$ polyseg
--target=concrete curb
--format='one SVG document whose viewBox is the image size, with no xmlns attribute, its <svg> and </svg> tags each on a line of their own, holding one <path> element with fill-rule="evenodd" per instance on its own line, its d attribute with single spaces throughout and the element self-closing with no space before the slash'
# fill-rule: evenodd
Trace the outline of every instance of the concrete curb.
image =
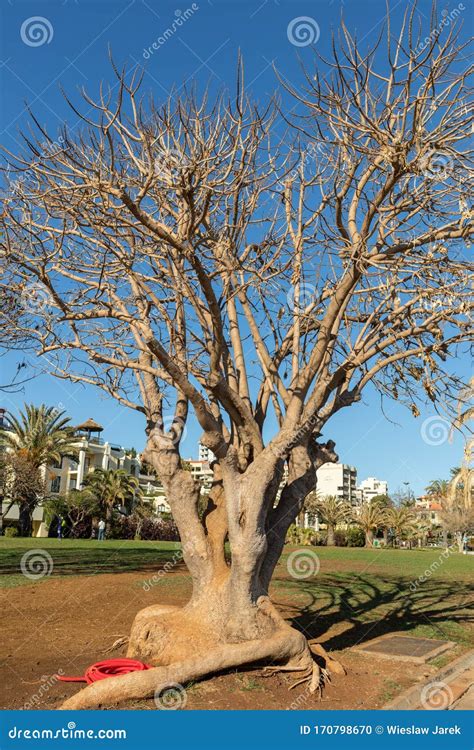
<svg viewBox="0 0 474 750">
<path fill-rule="evenodd" d="M 422 682 L 418 683 L 405 691 L 382 707 L 382 710 L 412 710 L 421 708 L 421 693 L 426 686 L 436 682 L 442 682 L 451 681 L 459 676 L 468 669 L 474 668 L 474 650 L 473 650 L 462 655 Z"/>
</svg>

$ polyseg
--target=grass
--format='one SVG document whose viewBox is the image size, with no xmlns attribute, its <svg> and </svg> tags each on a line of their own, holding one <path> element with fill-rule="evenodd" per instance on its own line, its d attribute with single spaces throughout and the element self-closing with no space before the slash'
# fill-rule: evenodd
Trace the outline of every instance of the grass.
<svg viewBox="0 0 474 750">
<path fill-rule="evenodd" d="M 390 679 L 385 679 L 384 683 L 380 697 L 382 704 L 386 703 L 396 696 L 401 690 L 401 685 L 397 682 Z"/>
<path fill-rule="evenodd" d="M 452 640 L 465 650 L 473 645 L 473 581 L 474 558 L 456 553 L 444 557 L 441 550 L 409 550 L 309 547 L 287 547 L 275 572 L 272 595 L 298 628 L 314 639 L 329 633 L 326 645 L 332 649 L 341 649 L 388 632 L 408 632 L 412 635 Z M 189 579 L 176 542 L 164 542 L 75 540 L 0 538 L 0 580 L 2 586 L 31 585 L 32 581 L 21 574 L 20 564 L 23 556 L 30 550 L 45 550 L 53 560 L 52 576 L 91 575 L 140 571 L 148 571 L 151 579 L 167 562 L 172 564 L 173 575 L 160 579 L 160 584 L 176 592 L 186 587 Z M 317 566 L 309 577 L 294 577 L 301 572 L 289 556 L 295 552 Z M 49 579 L 45 577 L 38 580 L 37 585 Z"/>
<path fill-rule="evenodd" d="M 300 555 L 316 553 L 319 559 L 319 572 L 314 576 L 302 579 L 294 578 L 287 574 L 293 570 L 289 555 L 294 548 L 286 550 L 274 577 L 274 598 L 292 614 L 294 624 L 310 637 L 316 638 L 329 632 L 328 648 L 341 649 L 389 632 L 407 632 L 411 635 L 455 641 L 465 650 L 473 645 L 474 603 L 473 577 L 474 558 L 455 553 L 443 558 L 441 550 L 383 550 L 352 548 L 322 548 L 300 548 Z"/>
<path fill-rule="evenodd" d="M 31 584 L 32 580 L 22 575 L 20 566 L 23 556 L 31 550 L 43 550 L 51 556 L 53 563 L 52 575 L 61 576 L 140 571 L 150 571 L 154 573 L 167 562 L 171 563 L 176 570 L 184 570 L 184 565 L 181 560 L 180 544 L 175 542 L 155 542 L 112 540 L 101 541 L 93 540 L 62 540 L 46 538 L 42 539 L 0 537 L 0 587 L 8 587 L 20 585 Z M 38 579 L 38 583 L 48 580 L 48 576 Z"/>
</svg>

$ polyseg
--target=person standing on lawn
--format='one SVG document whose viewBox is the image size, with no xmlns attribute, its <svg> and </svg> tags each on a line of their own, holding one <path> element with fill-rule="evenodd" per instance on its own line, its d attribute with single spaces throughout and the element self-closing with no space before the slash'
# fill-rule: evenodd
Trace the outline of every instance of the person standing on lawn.
<svg viewBox="0 0 474 750">
<path fill-rule="evenodd" d="M 105 529 L 106 525 L 104 520 L 102 519 L 101 518 L 98 524 L 98 540 L 100 541 L 105 539 Z"/>
</svg>

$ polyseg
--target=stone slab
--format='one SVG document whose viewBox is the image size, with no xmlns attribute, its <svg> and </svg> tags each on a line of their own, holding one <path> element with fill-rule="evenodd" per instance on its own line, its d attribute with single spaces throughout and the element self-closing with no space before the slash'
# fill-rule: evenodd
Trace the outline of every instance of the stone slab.
<svg viewBox="0 0 474 750">
<path fill-rule="evenodd" d="M 453 642 L 447 641 L 394 634 L 385 634 L 353 648 L 359 652 L 375 655 L 378 657 L 387 658 L 418 663 L 424 663 L 446 651 L 455 645 Z"/>
</svg>

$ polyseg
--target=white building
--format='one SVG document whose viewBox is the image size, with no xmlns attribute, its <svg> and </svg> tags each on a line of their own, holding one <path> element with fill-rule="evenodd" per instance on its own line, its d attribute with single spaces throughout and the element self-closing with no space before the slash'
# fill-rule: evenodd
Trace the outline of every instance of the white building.
<svg viewBox="0 0 474 750">
<path fill-rule="evenodd" d="M 199 442 L 199 447 L 198 445 L 199 453 L 198 457 L 199 461 L 204 462 L 210 463 L 215 460 L 215 455 L 210 449 Z"/>
<path fill-rule="evenodd" d="M 375 497 L 379 495 L 388 495 L 388 485 L 387 481 L 378 479 L 374 477 L 369 477 L 362 481 L 357 489 L 357 494 L 358 500 L 362 503 L 368 503 Z"/>
<path fill-rule="evenodd" d="M 325 463 L 316 471 L 317 481 L 316 491 L 322 496 L 333 495 L 352 504 L 356 504 L 356 493 L 357 471 L 355 467 L 340 463 Z"/>
<path fill-rule="evenodd" d="M 140 462 L 138 457 L 134 457 L 121 446 L 103 440 L 100 435 L 104 428 L 91 418 L 76 428 L 77 438 L 75 445 L 78 455 L 77 461 L 63 456 L 61 463 L 47 468 L 46 485 L 47 492 L 51 494 L 65 494 L 74 489 L 81 489 L 87 475 L 97 469 L 109 470 L 122 469 L 133 475 L 138 477 L 140 473 Z"/>
</svg>

